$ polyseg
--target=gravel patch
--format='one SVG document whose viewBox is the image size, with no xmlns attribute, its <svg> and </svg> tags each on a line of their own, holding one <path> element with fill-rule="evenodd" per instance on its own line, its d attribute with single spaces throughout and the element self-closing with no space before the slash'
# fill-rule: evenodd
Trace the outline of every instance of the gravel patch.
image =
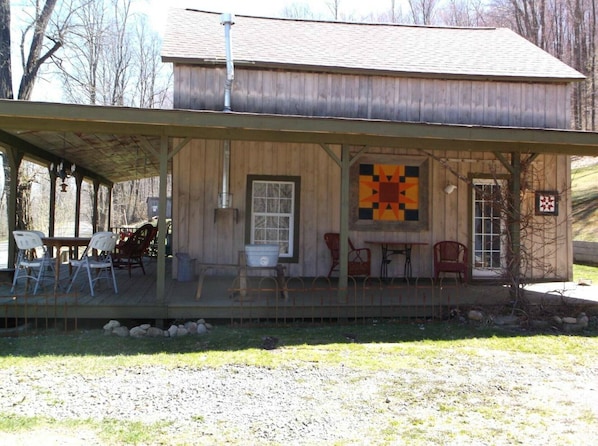
<svg viewBox="0 0 598 446">
<path fill-rule="evenodd" d="M 587 425 L 588 416 L 598 420 L 598 369 L 563 368 L 551 363 L 530 363 L 527 356 L 507 353 L 480 351 L 476 361 L 455 359 L 430 364 L 430 368 L 387 371 L 372 371 L 308 364 L 273 369 L 238 365 L 209 368 L 178 367 L 173 369 L 156 366 L 115 368 L 108 374 L 95 376 L 73 375 L 59 369 L 0 370 L 0 413 L 27 416 L 48 416 L 58 420 L 116 420 L 149 423 L 162 423 L 173 444 L 282 444 L 305 445 L 328 444 L 373 444 L 371 438 L 383 439 L 385 429 L 392 437 L 406 440 L 390 444 L 424 444 L 409 442 L 410 433 L 427 439 L 426 444 L 513 444 L 528 438 L 530 444 L 584 444 L 588 438 L 598 438 L 598 423 Z M 40 444 L 104 444 L 91 432 L 83 430 L 75 440 L 58 432 L 38 432 Z M 0 434 L 1 444 L 32 444 L 34 433 L 21 434 Z M 488 432 L 488 441 L 479 442 L 479 431 Z M 490 418 L 485 410 L 493 411 Z"/>
</svg>

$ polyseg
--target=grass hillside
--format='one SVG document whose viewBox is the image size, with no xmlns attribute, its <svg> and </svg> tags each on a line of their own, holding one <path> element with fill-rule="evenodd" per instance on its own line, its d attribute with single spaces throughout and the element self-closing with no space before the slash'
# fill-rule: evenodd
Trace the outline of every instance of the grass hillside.
<svg viewBox="0 0 598 446">
<path fill-rule="evenodd" d="M 581 167 L 574 167 L 578 164 L 573 162 L 572 175 L 572 197 L 573 219 L 573 239 L 577 240 L 598 242 L 598 164 L 590 164 L 586 163 L 581 163 Z M 591 159 L 591 162 L 596 162 L 596 159 Z"/>
</svg>

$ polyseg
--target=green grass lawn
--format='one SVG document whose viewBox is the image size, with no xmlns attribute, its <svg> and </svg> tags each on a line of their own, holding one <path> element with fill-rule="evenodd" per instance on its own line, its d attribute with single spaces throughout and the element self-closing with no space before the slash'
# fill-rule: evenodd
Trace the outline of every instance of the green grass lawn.
<svg viewBox="0 0 598 446">
<path fill-rule="evenodd" d="M 590 280 L 593 285 L 598 285 L 598 267 L 578 264 L 573 264 L 573 281 L 578 282 L 581 280 L 586 280 L 584 281 Z"/>
<path fill-rule="evenodd" d="M 572 179 L 573 239 L 584 241 L 598 241 L 598 189 L 595 184 L 598 184 L 598 165 L 591 166 L 572 170 Z"/>
<path fill-rule="evenodd" d="M 0 338 L 0 375 L 9 373 L 25 383 L 40 370 L 65 376 L 85 376 L 90 383 L 102 382 L 100 377 L 138 368 L 216 368 L 232 364 L 271 370 L 289 367 L 300 379 L 303 370 L 337 370 L 354 380 L 365 379 L 373 374 L 389 374 L 379 384 L 371 403 L 379 408 L 367 429 L 367 444 L 445 445 L 450 444 L 526 444 L 545 444 L 547 429 L 551 431 L 553 444 L 573 444 L 596 431 L 598 408 L 591 403 L 592 397 L 576 394 L 575 387 L 597 379 L 598 333 L 589 331 L 576 335 L 556 335 L 504 330 L 453 322 L 400 324 L 372 322 L 356 325 L 265 327 L 246 327 L 218 326 L 207 335 L 178 338 L 139 339 L 104 336 L 100 330 L 82 331 L 78 333 L 29 335 L 17 338 Z M 270 444 L 247 438 L 247 443 L 237 443 L 228 439 L 229 426 L 218 436 L 205 439 L 193 436 L 192 428 L 202 428 L 204 421 L 201 414 L 186 421 L 191 432 L 179 432 L 175 443 L 168 423 L 145 423 L 134 420 L 102 419 L 54 419 L 51 413 L 43 416 L 13 414 L 10 404 L 0 411 L 0 441 L 17 437 L 25 442 L 58 436 L 75 439 L 83 432 L 87 438 L 98 438 L 101 444 Z M 263 336 L 275 336 L 281 341 L 275 350 L 260 349 Z M 362 443 L 338 441 L 338 445 Z M 548 403 L 558 397 L 559 404 Z M 50 388 L 46 398 L 53 399 Z M 470 383 L 475 376 L 476 385 Z"/>
</svg>

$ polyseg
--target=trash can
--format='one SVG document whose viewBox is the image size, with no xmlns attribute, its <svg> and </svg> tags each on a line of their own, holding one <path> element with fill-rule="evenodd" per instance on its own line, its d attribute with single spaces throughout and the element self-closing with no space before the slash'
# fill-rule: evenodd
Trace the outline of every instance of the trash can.
<svg viewBox="0 0 598 446">
<path fill-rule="evenodd" d="M 191 259 L 188 253 L 177 253 L 176 255 L 178 260 L 177 277 L 178 282 L 185 282 L 193 280 L 194 272 L 194 263 L 196 259 Z"/>
</svg>

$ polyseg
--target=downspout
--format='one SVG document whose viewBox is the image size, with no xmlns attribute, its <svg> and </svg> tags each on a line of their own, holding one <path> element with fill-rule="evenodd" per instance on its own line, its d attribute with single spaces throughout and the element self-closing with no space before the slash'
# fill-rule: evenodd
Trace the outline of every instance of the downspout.
<svg viewBox="0 0 598 446">
<path fill-rule="evenodd" d="M 230 31 L 231 27 L 234 23 L 234 15 L 229 13 L 225 13 L 221 15 L 221 24 L 224 25 L 225 37 L 226 61 L 226 76 L 224 92 L 224 107 L 223 111 L 227 112 L 231 112 L 231 92 L 234 79 L 234 68 L 232 55 Z M 229 190 L 230 164 L 230 149 L 231 141 L 227 139 L 223 141 L 224 147 L 223 146 L 222 184 L 218 207 L 224 209 L 231 207 L 231 196 Z"/>
</svg>

